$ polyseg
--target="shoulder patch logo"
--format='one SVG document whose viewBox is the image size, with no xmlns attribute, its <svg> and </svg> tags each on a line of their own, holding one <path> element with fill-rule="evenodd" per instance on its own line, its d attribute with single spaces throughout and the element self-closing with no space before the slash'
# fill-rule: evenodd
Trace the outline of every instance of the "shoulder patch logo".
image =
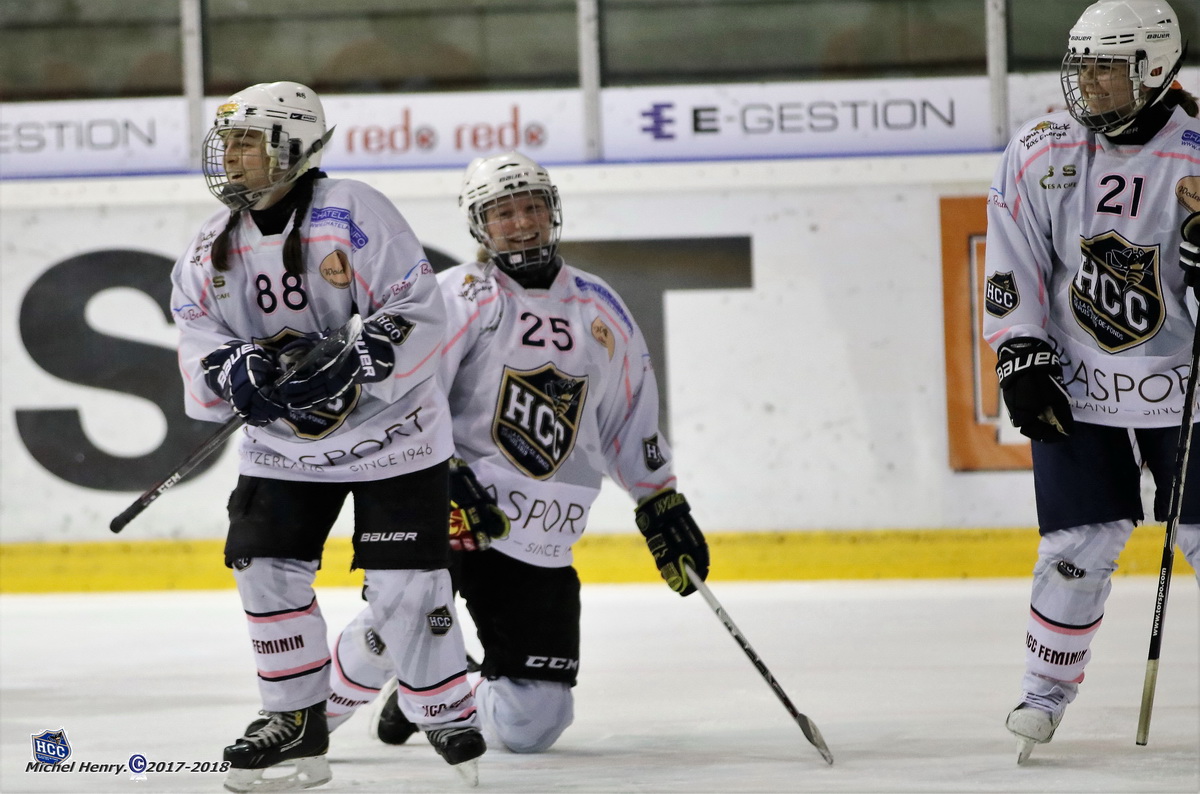
<svg viewBox="0 0 1200 794">
<path fill-rule="evenodd" d="M 1176 185 L 1176 196 L 1181 205 L 1190 212 L 1200 212 L 1200 176 L 1188 176 L 1180 179 Z"/>
<path fill-rule="evenodd" d="M 323 279 L 332 286 L 338 289 L 347 289 L 351 283 L 351 268 L 348 257 L 340 250 L 335 249 L 332 253 L 326 256 L 319 265 L 319 272 Z"/>
<path fill-rule="evenodd" d="M 518 469 L 534 479 L 543 480 L 552 476 L 573 450 L 588 391 L 588 378 L 565 374 L 550 362 L 536 369 L 524 371 L 505 366 L 501 382 L 492 429 L 493 438 L 501 451 Z"/>
<path fill-rule="evenodd" d="M 615 340 L 612 330 L 604 323 L 600 317 L 596 317 L 593 321 L 591 328 L 592 337 L 603 347 L 607 350 L 609 360 L 612 360 L 615 352 Z"/>
<path fill-rule="evenodd" d="M 343 229 L 347 232 L 353 249 L 361 249 L 369 242 L 369 238 L 353 220 L 350 211 L 344 208 L 334 207 L 312 208 L 310 218 L 310 228 L 323 225 Z"/>
<path fill-rule="evenodd" d="M 1044 120 L 1036 125 L 1025 135 L 1021 139 L 1021 143 L 1027 150 L 1048 138 L 1054 140 L 1064 138 L 1070 128 L 1070 124 L 1062 123 L 1055 123 L 1048 120 Z"/>
<path fill-rule="evenodd" d="M 474 274 L 469 273 L 464 275 L 459 294 L 461 297 L 469 301 L 476 301 L 481 294 L 487 293 L 493 291 L 493 286 L 491 282 L 480 278 Z"/>
<path fill-rule="evenodd" d="M 984 286 L 985 309 L 988 314 L 997 317 L 1004 317 L 1016 309 L 1020 302 L 1020 298 L 1013 274 L 1010 270 L 1009 272 L 995 273 L 988 277 Z"/>
<path fill-rule="evenodd" d="M 662 449 L 659 440 L 658 433 L 648 438 L 643 439 L 643 455 L 645 464 L 650 471 L 655 471 L 666 464 L 666 460 L 662 453 Z"/>
<path fill-rule="evenodd" d="M 1081 262 L 1070 288 L 1071 306 L 1076 320 L 1096 341 L 1103 351 L 1115 353 L 1141 345 L 1155 335 L 1165 322 L 1166 313 L 1162 296 L 1159 245 L 1143 246 L 1130 242 L 1117 232 L 1112 230 L 1081 242 Z"/>
<path fill-rule="evenodd" d="M 633 324 L 620 302 L 609 290 L 597 283 L 591 282 L 577 276 L 575 280 L 576 287 L 582 292 L 594 294 L 598 299 L 609 307 L 631 334 L 633 330 Z"/>
</svg>

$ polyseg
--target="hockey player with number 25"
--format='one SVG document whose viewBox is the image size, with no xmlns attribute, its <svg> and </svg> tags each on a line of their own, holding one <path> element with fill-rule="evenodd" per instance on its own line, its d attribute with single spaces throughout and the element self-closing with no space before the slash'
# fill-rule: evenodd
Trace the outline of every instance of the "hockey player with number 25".
<svg viewBox="0 0 1200 794">
<path fill-rule="evenodd" d="M 1049 742 L 1082 683 L 1120 552 L 1143 515 L 1140 486 L 1143 463 L 1155 480 L 1154 518 L 1166 521 L 1196 326 L 1187 306 L 1188 285 L 1200 285 L 1200 131 L 1196 98 L 1174 83 L 1185 49 L 1176 15 L 1162 0 L 1105 0 L 1089 6 L 1071 29 L 1060 75 L 1068 111 L 1033 119 L 1021 127 L 1005 150 L 988 201 L 984 336 L 997 353 L 1001 392 L 1014 425 L 1032 440 L 1033 471 L 1040 537 L 1027 630 L 1023 697 L 1005 723 L 1018 740 L 1018 763 L 1025 761 L 1036 744 Z M 1200 570 L 1200 455 L 1190 454 L 1176 540 L 1192 566 Z"/>
<path fill-rule="evenodd" d="M 704 579 L 709 565 L 707 544 L 675 482 L 670 448 L 658 427 L 658 393 L 644 338 L 624 303 L 602 279 L 564 263 L 557 251 L 563 221 L 559 195 L 544 167 L 514 151 L 473 162 L 467 169 L 458 202 L 481 249 L 478 259 L 438 274 L 450 320 L 440 376 L 449 394 L 458 463 L 451 470 L 451 530 L 457 566 L 456 581 L 473 618 L 485 654 L 475 693 L 488 743 L 524 754 L 549 749 L 574 719 L 572 689 L 579 670 L 580 583 L 573 565 L 572 547 L 583 532 L 605 472 L 636 500 L 635 520 L 667 585 L 684 596 L 695 591 L 684 564 Z M 390 638 L 380 637 L 371 612 L 365 609 L 342 633 L 335 645 L 331 726 L 344 721 L 394 677 Z M 387 743 L 401 744 L 415 731 L 418 718 L 392 691 L 379 697 L 369 730 Z"/>
<path fill-rule="evenodd" d="M 400 650 L 390 661 L 410 687 L 405 696 L 436 749 L 449 764 L 474 764 L 485 748 L 464 663 L 465 645 L 455 617 L 446 526 L 451 429 L 447 400 L 436 373 L 446 326 L 445 307 L 431 266 L 413 230 L 386 197 L 361 182 L 327 178 L 317 167 L 328 136 L 321 102 L 312 90 L 295 82 L 249 86 L 220 105 L 205 144 L 203 166 L 210 190 L 227 207 L 209 218 L 173 270 L 172 307 L 178 328 L 187 413 L 194 418 L 222 422 L 236 412 L 248 425 L 240 441 L 240 477 L 228 503 L 229 528 L 225 548 L 248 624 L 264 711 L 223 754 L 231 769 L 224 785 L 232 791 L 277 791 L 316 786 L 330 780 L 326 710 L 330 673 L 327 630 L 312 587 L 326 538 L 348 495 L 354 500 L 353 563 L 364 572 L 366 596 L 378 635 Z M 362 333 L 345 355 L 282 379 L 292 362 L 356 314 L 363 318 Z"/>
</svg>

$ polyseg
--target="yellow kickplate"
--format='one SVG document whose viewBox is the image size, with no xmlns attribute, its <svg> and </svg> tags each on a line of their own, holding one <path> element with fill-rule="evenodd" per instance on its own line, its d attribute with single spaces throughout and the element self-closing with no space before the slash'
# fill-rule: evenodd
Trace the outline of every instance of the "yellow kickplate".
<svg viewBox="0 0 1200 794">
<path fill-rule="evenodd" d="M 755 532 L 708 532 L 712 563 L 710 576 L 716 581 L 759 580 L 882 579 L 1029 577 L 1036 558 L 1038 535 L 1033 528 L 984 529 Z M 217 589 L 233 587 L 232 576 L 223 563 L 223 539 L 69 543 L 0 543 L 0 593 Z M 574 546 L 576 566 L 584 583 L 655 582 L 659 577 L 640 534 L 587 534 Z M 1119 560 L 1118 575 L 1158 575 L 1165 529 L 1160 525 L 1138 527 Z M 350 570 L 351 548 L 347 537 L 329 539 L 317 586 L 360 586 L 362 574 Z M 1192 570 L 1177 551 L 1172 576 L 1192 576 Z"/>
</svg>

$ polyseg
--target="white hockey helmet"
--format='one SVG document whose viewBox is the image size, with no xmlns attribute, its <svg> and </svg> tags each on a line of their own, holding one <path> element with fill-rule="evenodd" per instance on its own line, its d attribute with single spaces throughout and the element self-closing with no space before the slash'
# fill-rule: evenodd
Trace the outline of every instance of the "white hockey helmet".
<svg viewBox="0 0 1200 794">
<path fill-rule="evenodd" d="M 279 188 L 292 182 L 310 168 L 318 166 L 332 130 L 327 131 L 323 107 L 315 91 L 299 83 L 283 81 L 253 85 L 233 95 L 217 108 L 213 125 L 203 143 L 203 169 L 210 192 L 233 210 L 261 209 Z M 224 156 L 226 145 L 235 135 L 254 130 L 262 132 L 269 177 L 264 185 L 249 188 L 226 173 Z"/>
<path fill-rule="evenodd" d="M 518 152 L 512 151 L 484 158 L 476 158 L 466 168 L 459 197 L 459 206 L 467 218 L 472 235 L 501 269 L 509 273 L 536 269 L 549 264 L 554 260 L 561 235 L 562 221 L 561 204 L 558 192 L 545 169 L 533 160 Z M 486 228 L 485 212 L 501 201 L 517 199 L 527 195 L 542 197 L 550 216 L 550 224 L 547 234 L 539 236 L 532 247 L 516 250 L 499 250 Z"/>
<path fill-rule="evenodd" d="M 1101 133 L 1118 132 L 1128 126 L 1144 108 L 1157 102 L 1170 86 L 1181 65 L 1184 50 L 1178 18 L 1169 5 L 1161 0 L 1101 0 L 1086 9 L 1070 31 L 1067 52 L 1062 63 L 1060 75 L 1066 104 L 1073 117 L 1083 125 Z M 1088 84 L 1087 72 L 1098 67 L 1117 70 L 1128 75 L 1128 96 L 1096 96 L 1097 88 Z"/>
</svg>

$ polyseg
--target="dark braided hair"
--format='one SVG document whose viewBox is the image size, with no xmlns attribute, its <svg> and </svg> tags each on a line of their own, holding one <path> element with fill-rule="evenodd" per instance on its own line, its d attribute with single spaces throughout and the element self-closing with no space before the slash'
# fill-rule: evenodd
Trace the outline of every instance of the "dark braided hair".
<svg viewBox="0 0 1200 794">
<path fill-rule="evenodd" d="M 286 239 L 283 248 L 283 258 L 286 272 L 293 275 L 301 275 L 304 269 L 303 253 L 301 241 L 301 226 L 309 210 L 313 196 L 315 180 L 324 174 L 317 169 L 311 169 L 298 180 L 288 198 L 294 197 L 295 207 L 293 218 L 293 227 Z"/>
<path fill-rule="evenodd" d="M 228 271 L 230 266 L 228 260 L 229 236 L 233 228 L 239 223 L 241 215 L 240 211 L 231 212 L 230 217 L 225 226 L 213 241 L 210 251 L 212 263 L 215 270 L 219 272 Z"/>
<path fill-rule="evenodd" d="M 296 180 L 288 194 L 276 205 L 265 210 L 257 211 L 265 214 L 269 212 L 278 217 L 280 226 L 285 225 L 287 217 L 294 217 L 293 227 L 283 246 L 283 258 L 286 271 L 290 274 L 299 275 L 303 273 L 303 253 L 301 241 L 301 226 L 311 204 L 316 180 L 326 175 L 317 168 L 312 168 Z M 232 212 L 225 226 L 213 241 L 211 248 L 211 257 L 214 269 L 220 272 L 228 271 L 229 236 L 240 221 L 242 211 Z"/>
</svg>

